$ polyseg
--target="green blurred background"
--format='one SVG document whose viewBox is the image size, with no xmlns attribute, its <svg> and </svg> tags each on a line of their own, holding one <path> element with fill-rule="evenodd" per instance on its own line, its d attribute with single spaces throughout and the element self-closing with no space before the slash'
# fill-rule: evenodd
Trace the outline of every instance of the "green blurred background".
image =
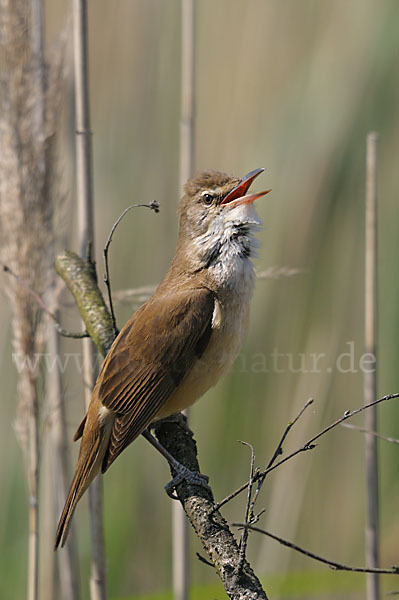
<svg viewBox="0 0 399 600">
<path fill-rule="evenodd" d="M 201 470 L 209 475 L 217 500 L 247 480 L 250 452 L 236 440 L 253 443 L 259 467 L 267 463 L 286 424 L 311 396 L 316 401 L 290 435 L 285 450 L 293 449 L 348 409 L 362 405 L 362 374 L 358 364 L 363 351 L 363 275 L 365 140 L 370 129 L 379 131 L 379 277 L 378 394 L 398 391 L 398 291 L 399 77 L 398 0 L 197 0 L 195 171 L 211 167 L 242 175 L 258 166 L 267 168 L 254 189 L 272 188 L 273 192 L 256 204 L 264 224 L 256 267 L 260 272 L 274 265 L 304 270 L 299 275 L 257 281 L 248 340 L 231 373 L 193 408 L 190 419 L 198 442 Z M 130 213 L 119 226 L 110 251 L 112 282 L 115 290 L 157 283 L 165 272 L 174 251 L 177 229 L 180 75 L 180 2 L 176 0 L 97 0 L 89 5 L 91 87 L 97 258 L 102 273 L 102 249 L 111 226 L 123 209 L 131 203 L 157 200 L 162 207 L 159 216 L 142 209 Z M 361 566 L 364 562 L 364 511 L 363 434 L 341 428 L 324 437 L 315 451 L 300 456 L 273 474 L 266 483 L 257 507 L 267 509 L 259 525 L 332 559 Z M 142 597 L 171 589 L 170 500 L 162 490 L 170 475 L 165 462 L 140 438 L 122 455 L 104 479 L 105 523 L 110 598 Z M 14 434 L 16 370 L 12 362 L 8 305 L 2 293 L 0 313 L 4 326 L 0 338 L 2 417 L 0 424 L 0 597 L 8 599 L 24 597 L 26 583 L 27 503 L 22 456 Z M 364 578 L 332 573 L 266 538 L 251 535 L 248 556 L 275 598 L 364 598 Z M 381 561 L 386 566 L 399 563 L 399 447 L 380 441 Z M 71 363 L 64 382 L 70 438 L 82 416 L 82 387 Z M 76 510 L 84 597 L 88 597 L 87 577 L 89 558 L 87 499 Z M 69 4 L 56 0 L 47 3 L 46 23 L 49 48 L 55 44 L 68 19 Z M 75 220 L 73 181 L 73 119 L 60 165 L 72 198 L 69 221 Z M 393 400 L 379 409 L 381 433 L 399 438 L 399 404 Z M 194 557 L 199 545 L 192 535 L 191 574 L 194 586 L 216 583 L 216 574 Z M 229 520 L 243 519 L 243 496 L 223 510 Z M 353 350 L 354 369 L 342 373 L 336 367 L 337 357 Z M 118 325 L 124 324 L 135 306 L 127 304 L 117 306 Z M 79 342 L 62 341 L 62 352 L 80 352 Z M 383 578 L 384 592 L 399 588 L 395 578 Z M 224 592 L 211 588 L 196 597 L 222 597 Z M 313 373 L 311 354 L 326 354 Z M 69 324 L 76 329 L 78 321 L 71 305 L 68 309 Z M 350 369 L 350 356 L 343 357 L 341 371 Z M 72 115 L 72 91 L 64 102 Z M 282 354 L 275 369 L 272 353 Z M 76 250 L 73 236 L 67 244 Z"/>
</svg>

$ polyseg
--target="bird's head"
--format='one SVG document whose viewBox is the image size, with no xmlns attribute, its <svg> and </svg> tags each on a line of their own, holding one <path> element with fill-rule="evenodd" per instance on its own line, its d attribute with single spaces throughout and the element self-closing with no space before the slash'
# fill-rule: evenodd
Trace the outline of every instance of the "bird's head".
<svg viewBox="0 0 399 600">
<path fill-rule="evenodd" d="M 181 201 L 179 209 L 180 217 L 180 248 L 185 248 L 185 253 L 190 257 L 191 261 L 196 268 L 208 268 L 227 255 L 249 257 L 254 247 L 253 232 L 259 229 L 261 222 L 253 206 L 255 200 L 267 194 L 270 190 L 246 195 L 254 179 L 265 170 L 261 168 L 252 171 L 240 179 L 225 173 L 217 171 L 205 171 L 196 177 L 189 180 L 185 186 L 185 193 Z"/>
</svg>

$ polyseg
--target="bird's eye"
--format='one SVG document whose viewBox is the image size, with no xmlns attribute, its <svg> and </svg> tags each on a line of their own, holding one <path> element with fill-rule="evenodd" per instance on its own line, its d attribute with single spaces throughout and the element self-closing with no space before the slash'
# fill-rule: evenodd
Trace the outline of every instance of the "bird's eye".
<svg viewBox="0 0 399 600">
<path fill-rule="evenodd" d="M 213 200 L 213 196 L 212 195 L 208 193 L 204 193 L 201 198 L 203 203 L 208 206 L 212 204 Z"/>
</svg>

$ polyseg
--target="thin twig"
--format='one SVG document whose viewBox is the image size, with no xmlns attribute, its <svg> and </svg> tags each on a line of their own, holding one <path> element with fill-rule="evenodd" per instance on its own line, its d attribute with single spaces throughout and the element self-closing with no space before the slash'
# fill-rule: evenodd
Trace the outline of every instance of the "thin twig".
<svg viewBox="0 0 399 600">
<path fill-rule="evenodd" d="M 283 266 L 272 266 L 267 269 L 263 271 L 256 272 L 257 279 L 278 279 L 286 277 L 290 277 L 299 275 L 307 273 L 307 269 L 291 267 Z"/>
<path fill-rule="evenodd" d="M 121 303 L 126 302 L 130 302 L 141 303 L 148 299 L 154 292 L 157 286 L 153 285 L 143 286 L 131 289 L 124 289 L 113 292 L 113 301 Z M 258 279 L 277 279 L 283 277 L 288 277 L 298 275 L 306 272 L 306 270 L 286 267 L 271 267 L 264 271 L 255 273 Z"/>
<path fill-rule="evenodd" d="M 207 565 L 208 566 L 212 567 L 213 569 L 215 568 L 214 564 L 209 561 L 198 552 L 196 552 L 196 555 L 200 562 L 201 562 Z"/>
<path fill-rule="evenodd" d="M 254 481 L 254 466 L 255 458 L 254 449 L 252 445 L 247 442 L 240 441 L 240 443 L 250 448 L 251 453 L 250 470 L 250 474 L 247 488 L 248 490 L 245 514 L 245 523 L 248 525 L 251 521 L 252 512 L 251 510 L 252 502 L 251 504 L 252 497 L 252 493 Z M 245 561 L 247 544 L 248 539 L 249 531 L 247 527 L 245 527 L 242 532 L 239 547 L 239 558 L 236 569 L 235 574 L 235 578 L 238 578 L 241 572 L 243 565 Z"/>
<path fill-rule="evenodd" d="M 283 452 L 282 448 L 285 440 L 288 434 L 292 428 L 294 426 L 305 411 L 314 401 L 314 399 L 310 398 L 301 409 L 294 419 L 289 423 L 284 431 L 275 451 L 268 464 L 266 469 L 270 469 L 275 462 L 278 456 L 280 456 Z M 252 517 L 253 517 L 254 508 L 260 492 L 266 478 L 267 472 L 265 472 L 264 476 L 259 478 L 257 485 L 253 498 L 251 508 Z M 252 518 L 251 523 L 253 524 L 254 520 Z"/>
<path fill-rule="evenodd" d="M 268 470 L 274 463 L 278 456 L 282 454 L 282 448 L 285 440 L 288 434 L 292 428 L 297 422 L 303 414 L 308 407 L 314 402 L 314 398 L 310 398 L 301 409 L 294 419 L 288 424 L 272 457 L 267 466 Z"/>
<path fill-rule="evenodd" d="M 61 335 L 65 337 L 76 339 L 79 339 L 86 338 L 90 337 L 88 332 L 85 330 L 81 332 L 71 332 L 64 329 L 61 326 L 58 322 L 54 322 L 54 326 L 57 332 Z"/>
<path fill-rule="evenodd" d="M 136 303 L 143 302 L 149 298 L 155 291 L 157 286 L 155 285 L 150 285 L 146 286 L 141 286 L 137 288 L 121 290 L 113 291 L 113 301 L 119 303 L 135 302 Z"/>
<path fill-rule="evenodd" d="M 260 528 L 245 524 L 233 523 L 232 526 L 243 527 L 256 532 L 261 533 L 277 541 L 281 544 L 322 563 L 327 564 L 331 569 L 338 570 L 356 572 L 367 573 L 388 574 L 399 575 L 399 566 L 395 566 L 386 569 L 382 568 L 377 568 L 355 567 L 332 561 L 298 546 L 295 544 Z"/>
<path fill-rule="evenodd" d="M 266 471 L 262 472 L 258 471 L 253 481 L 258 481 L 258 485 L 254 495 L 253 506 L 254 507 L 261 488 L 267 474 L 271 468 L 278 456 L 282 455 L 282 448 L 285 440 L 289 432 L 299 419 L 307 408 L 314 402 L 314 398 L 310 398 L 301 409 L 294 419 L 287 425 L 273 454 L 267 466 Z M 237 490 L 216 505 L 219 507 L 225 504 L 235 497 L 239 492 Z M 244 489 L 248 485 L 249 481 L 245 486 L 240 486 Z M 240 487 L 240 491 L 242 491 Z"/>
<path fill-rule="evenodd" d="M 112 320 L 115 338 L 118 333 L 112 299 L 111 289 L 111 285 L 109 273 L 108 255 L 109 247 L 111 243 L 113 234 L 116 228 L 120 222 L 124 217 L 131 209 L 140 207 L 144 207 L 148 208 L 156 213 L 160 212 L 159 211 L 159 203 L 155 200 L 149 204 L 137 204 L 131 205 L 125 209 L 115 222 L 112 227 L 103 251 L 105 266 L 105 273 L 103 278 L 106 285 L 108 294 L 110 311 Z"/>
<path fill-rule="evenodd" d="M 397 444 L 399 444 L 399 439 L 394 438 L 382 435 L 374 431 L 358 426 L 351 424 L 342 424 L 342 427 L 359 431 L 359 432 L 363 432 L 374 436 L 378 438 L 379 439 L 392 443 Z"/>
<path fill-rule="evenodd" d="M 395 393 L 380 398 L 353 411 L 346 411 L 342 417 L 335 421 L 309 440 L 301 447 L 294 451 L 278 462 L 258 473 L 254 477 L 254 481 L 257 481 L 289 460 L 301 453 L 315 448 L 316 446 L 315 441 L 346 420 L 375 405 L 399 397 L 399 393 Z M 248 481 L 216 505 L 216 508 L 219 509 L 245 490 L 248 485 Z"/>
<path fill-rule="evenodd" d="M 89 337 L 89 333 L 85 330 L 82 332 L 70 332 L 62 328 L 57 319 L 55 315 L 51 312 L 37 293 L 19 276 L 12 271 L 11 268 L 4 264 L 0 263 L 3 269 L 3 271 L 11 275 L 18 283 L 22 287 L 32 296 L 40 307 L 54 322 L 54 326 L 59 334 L 65 337 L 75 338 L 80 339 L 80 338 Z"/>
</svg>

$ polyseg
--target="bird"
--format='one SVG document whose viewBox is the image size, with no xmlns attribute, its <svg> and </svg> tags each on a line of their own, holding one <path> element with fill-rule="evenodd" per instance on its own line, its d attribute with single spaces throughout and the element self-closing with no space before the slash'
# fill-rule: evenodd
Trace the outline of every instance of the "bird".
<svg viewBox="0 0 399 600">
<path fill-rule="evenodd" d="M 81 440 L 76 468 L 56 533 L 55 547 L 64 546 L 74 511 L 79 500 L 99 472 L 105 473 L 122 451 L 153 423 L 189 407 L 212 387 L 231 366 L 239 351 L 248 327 L 249 307 L 255 284 L 255 273 L 252 260 L 259 245 L 255 235 L 263 225 L 252 203 L 272 190 L 247 195 L 251 183 L 265 170 L 260 167 L 239 178 L 217 170 L 204 171 L 186 182 L 178 211 L 180 221 L 177 247 L 169 269 L 153 295 L 131 316 L 116 338 L 105 359 L 93 390 L 87 413 L 75 433 L 74 440 Z"/>
</svg>

